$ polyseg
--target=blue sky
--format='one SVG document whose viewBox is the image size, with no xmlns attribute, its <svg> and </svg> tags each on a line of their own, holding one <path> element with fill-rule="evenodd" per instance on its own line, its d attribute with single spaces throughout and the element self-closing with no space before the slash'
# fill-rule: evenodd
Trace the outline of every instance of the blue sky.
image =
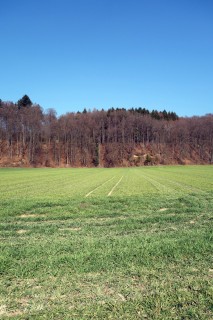
<svg viewBox="0 0 213 320">
<path fill-rule="evenodd" d="M 53 108 L 57 111 L 58 115 L 84 109 L 119 107 L 129 108 L 134 107 L 143 107 L 151 109 L 174 111 L 181 116 L 203 115 L 207 113 L 213 113 L 213 0 L 207 0 L 23 0 L 2 0 L 0 6 L 0 98 L 5 101 L 11 101 L 15 102 L 27 93 L 34 103 L 39 103 L 44 109 Z"/>
</svg>

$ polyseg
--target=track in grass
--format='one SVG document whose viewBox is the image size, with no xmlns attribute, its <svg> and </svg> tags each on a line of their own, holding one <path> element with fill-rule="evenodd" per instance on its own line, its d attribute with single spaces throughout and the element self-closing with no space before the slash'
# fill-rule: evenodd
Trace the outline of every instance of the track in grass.
<svg viewBox="0 0 213 320">
<path fill-rule="evenodd" d="M 115 178 L 113 177 L 111 178 L 100 185 L 94 189 L 92 190 L 88 193 L 87 193 L 85 197 L 88 197 L 89 196 L 98 189 L 105 185 L 106 184 L 113 179 Z"/>
<path fill-rule="evenodd" d="M 117 187 L 122 180 L 123 179 L 123 175 L 119 180 L 113 187 L 108 194 L 108 196 L 111 196 L 116 187 Z"/>
</svg>

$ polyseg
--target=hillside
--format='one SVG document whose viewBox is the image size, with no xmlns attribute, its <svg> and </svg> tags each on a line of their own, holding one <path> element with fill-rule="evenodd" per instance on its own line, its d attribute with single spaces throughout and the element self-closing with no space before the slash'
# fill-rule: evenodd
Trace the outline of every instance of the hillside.
<svg viewBox="0 0 213 320">
<path fill-rule="evenodd" d="M 50 109 L 46 112 L 38 105 L 33 105 L 28 96 L 25 96 L 16 103 L 0 101 L 0 166 L 29 167 L 65 167 L 69 166 L 76 167 L 95 167 L 134 166 L 168 164 L 213 164 L 213 113 L 201 117 L 179 118 L 174 112 L 160 111 L 154 110 L 150 113 L 147 109 L 137 108 L 128 110 L 122 109 L 96 110 L 71 113 L 57 117 L 54 109 Z"/>
</svg>

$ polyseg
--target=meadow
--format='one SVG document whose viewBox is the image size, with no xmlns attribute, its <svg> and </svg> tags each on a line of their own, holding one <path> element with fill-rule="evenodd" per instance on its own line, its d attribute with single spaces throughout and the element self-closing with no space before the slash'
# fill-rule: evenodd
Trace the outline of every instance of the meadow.
<svg viewBox="0 0 213 320">
<path fill-rule="evenodd" d="M 157 167 L 76 169 L 42 169 L 0 168 L 0 319 L 154 319 L 213 319 L 213 189 L 213 166 L 161 166 Z"/>
</svg>

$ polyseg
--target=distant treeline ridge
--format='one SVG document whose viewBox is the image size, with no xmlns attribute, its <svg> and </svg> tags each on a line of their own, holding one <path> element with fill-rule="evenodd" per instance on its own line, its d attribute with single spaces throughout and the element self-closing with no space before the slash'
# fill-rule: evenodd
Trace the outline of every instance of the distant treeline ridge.
<svg viewBox="0 0 213 320">
<path fill-rule="evenodd" d="M 26 94 L 17 103 L 0 101 L 0 166 L 99 166 L 103 167 L 144 165 L 167 164 L 213 163 L 213 115 L 209 114 L 201 117 L 179 118 L 175 112 L 159 111 L 155 110 L 151 111 L 144 108 L 132 108 L 128 110 L 122 108 L 90 111 L 85 109 L 81 112 L 73 112 L 57 117 L 54 109 L 43 110 L 40 105 L 34 104 Z"/>
</svg>

